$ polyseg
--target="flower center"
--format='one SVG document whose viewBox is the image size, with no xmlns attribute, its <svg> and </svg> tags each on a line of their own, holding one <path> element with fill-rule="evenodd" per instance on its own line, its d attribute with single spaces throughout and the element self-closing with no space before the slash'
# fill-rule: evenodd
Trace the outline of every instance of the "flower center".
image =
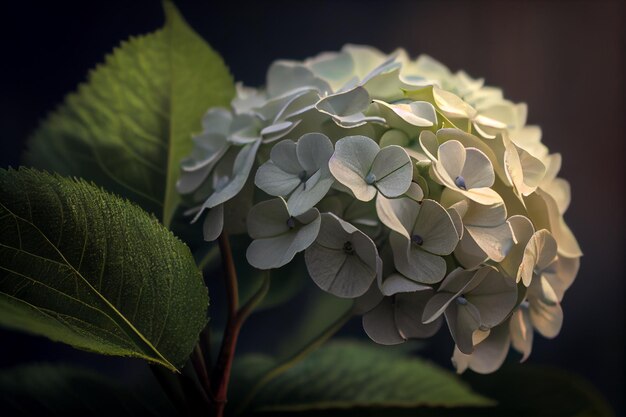
<svg viewBox="0 0 626 417">
<path fill-rule="evenodd" d="M 460 296 L 456 298 L 456 302 L 460 305 L 467 305 L 468 303 L 467 299 L 463 296 Z"/>
<path fill-rule="evenodd" d="M 366 175 L 365 181 L 368 185 L 372 185 L 376 180 L 376 175 L 370 172 L 367 176 Z"/>
<path fill-rule="evenodd" d="M 295 222 L 295 218 L 292 216 L 291 216 L 287 219 L 286 223 L 290 230 L 294 228 L 296 224 Z"/>
<path fill-rule="evenodd" d="M 351 255 L 354 253 L 354 249 L 351 242 L 349 241 L 348 241 L 344 243 L 343 247 L 343 251 L 347 254 Z"/>
<path fill-rule="evenodd" d="M 454 181 L 456 186 L 464 190 L 467 190 L 465 180 L 463 177 L 464 176 L 457 176 Z"/>
<path fill-rule="evenodd" d="M 306 182 L 307 178 L 307 174 L 306 170 L 303 170 L 303 171 L 298 174 L 300 175 L 298 175 L 301 182 Z"/>
<path fill-rule="evenodd" d="M 424 241 L 422 237 L 421 236 L 417 234 L 413 234 L 411 237 L 411 242 L 419 246 L 423 245 Z"/>
</svg>

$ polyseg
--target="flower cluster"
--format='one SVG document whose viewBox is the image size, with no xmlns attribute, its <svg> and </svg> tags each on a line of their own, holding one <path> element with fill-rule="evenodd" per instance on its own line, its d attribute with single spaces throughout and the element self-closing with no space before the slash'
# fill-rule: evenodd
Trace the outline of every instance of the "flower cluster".
<svg viewBox="0 0 626 417">
<path fill-rule="evenodd" d="M 490 87 L 462 72 L 454 73 L 427 55 L 412 61 L 402 49 L 387 56 L 370 47 L 347 45 L 338 53 L 324 53 L 304 61 L 275 61 L 268 71 L 266 87 L 257 89 L 239 85 L 231 109 L 211 108 L 203 119 L 204 131 L 195 137 L 193 153 L 183 162 L 178 190 L 194 202 L 194 222 L 204 215 L 204 239 L 215 240 L 225 227 L 229 233 L 248 233 L 253 240 L 246 253 L 249 264 L 260 269 L 281 268 L 303 250 L 308 274 L 321 289 L 339 297 L 352 298 L 363 312 L 363 327 L 371 339 L 384 345 L 432 336 L 445 321 L 456 344 L 452 360 L 460 373 L 467 368 L 486 374 L 500 367 L 511 345 L 527 358 L 531 351 L 534 330 L 548 338 L 556 336 L 562 324 L 561 298 L 576 276 L 581 250 L 562 217 L 570 202 L 569 184 L 557 176 L 561 164 L 560 154 L 551 154 L 542 143 L 540 128 L 526 125 L 526 106 L 505 100 L 500 89 Z"/>
</svg>

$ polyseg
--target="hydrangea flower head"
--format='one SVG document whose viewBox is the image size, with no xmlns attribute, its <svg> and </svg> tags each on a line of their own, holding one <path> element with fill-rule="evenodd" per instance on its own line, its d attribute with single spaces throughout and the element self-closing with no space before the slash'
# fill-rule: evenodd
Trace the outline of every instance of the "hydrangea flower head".
<svg viewBox="0 0 626 417">
<path fill-rule="evenodd" d="M 500 367 L 511 345 L 525 360 L 531 352 L 534 330 L 548 339 L 557 336 L 563 321 L 562 298 L 576 276 L 582 251 L 562 217 L 570 203 L 570 185 L 557 175 L 562 161 L 541 142 L 541 129 L 526 125 L 527 105 L 507 100 L 500 89 L 491 87 L 461 71 L 455 73 L 425 54 L 413 60 L 402 48 L 388 55 L 367 46 L 346 45 L 341 51 L 324 53 L 303 61 L 279 60 L 270 66 L 265 87 L 255 88 L 239 84 L 230 108 L 208 109 L 191 154 L 182 162 L 178 190 L 190 198 L 195 221 L 204 216 L 204 239 L 213 241 L 224 230 L 239 234 L 244 223 L 252 241 L 247 252 L 248 263 L 259 269 L 279 269 L 303 251 L 307 272 L 320 289 L 342 298 L 369 299 L 362 319 L 365 331 L 375 343 L 392 344 L 432 336 L 445 321 L 456 344 L 452 361 L 460 373 L 468 368 L 487 374 Z M 243 206 L 246 223 L 236 217 Z"/>
</svg>

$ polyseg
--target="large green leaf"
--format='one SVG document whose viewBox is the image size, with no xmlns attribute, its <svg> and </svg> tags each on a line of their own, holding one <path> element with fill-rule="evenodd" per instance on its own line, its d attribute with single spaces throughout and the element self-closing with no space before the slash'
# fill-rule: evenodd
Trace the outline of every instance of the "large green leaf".
<svg viewBox="0 0 626 417">
<path fill-rule="evenodd" d="M 463 382 L 453 374 L 423 360 L 404 354 L 401 350 L 384 348 L 368 342 L 343 341 L 329 343 L 269 382 L 258 391 L 249 404 L 249 409 L 260 411 L 300 411 L 326 409 L 340 409 L 356 407 L 397 407 L 402 408 L 435 407 L 487 406 L 493 404 L 490 400 L 474 392 Z M 249 365 L 268 368 L 267 360 L 256 360 Z"/>
<path fill-rule="evenodd" d="M 494 374 L 484 375 L 470 373 L 462 379 L 470 383 L 473 390 L 494 399 L 499 404 L 489 407 L 429 407 L 409 408 L 387 407 L 383 404 L 372 407 L 356 406 L 350 409 L 342 408 L 332 408 L 324 410 L 324 417 L 407 417 L 411 416 L 430 417 L 614 417 L 615 413 L 595 387 L 578 376 L 561 370 L 544 368 L 527 364 L 504 365 L 505 366 Z M 270 359 L 257 355 L 243 356 L 237 370 L 245 367 L 247 378 L 243 378 L 244 382 L 248 383 L 272 366 Z M 311 409 L 288 409 L 283 412 L 268 407 L 265 412 L 255 413 L 264 415 L 281 416 L 292 415 L 302 417 L 319 415 L 319 410 Z M 393 386 L 399 388 L 404 384 L 404 380 L 398 379 Z"/>
<path fill-rule="evenodd" d="M 117 382 L 104 377 L 92 371 L 60 365 L 38 364 L 18 367 L 0 372 L 0 408 L 2 415 L 11 416 L 159 416 L 169 416 L 176 415 L 176 411 L 170 403 L 162 397 L 151 395 L 149 400 L 140 396 L 137 390 L 132 391 Z"/>
<path fill-rule="evenodd" d="M 64 104 L 48 117 L 31 139 L 25 160 L 27 164 L 62 174 L 82 177 L 137 202 L 145 209 L 156 214 L 168 227 L 179 199 L 175 186 L 179 172 L 179 163 L 192 147 L 191 134 L 201 129 L 202 114 L 211 106 L 227 105 L 234 94 L 233 81 L 221 58 L 187 25 L 173 4 L 164 1 L 166 20 L 164 28 L 148 35 L 132 38 L 106 57 L 105 62 L 90 73 L 88 82 L 80 86 L 77 92 L 69 95 Z"/>
<path fill-rule="evenodd" d="M 165 366 L 173 370 L 185 362 L 206 322 L 207 292 L 189 249 L 158 222 L 136 205 L 109 194 L 81 180 L 72 180 L 34 170 L 22 168 L 18 170 L 0 170 L 0 324 L 38 334 L 84 349 L 105 354 L 139 357 Z"/>
</svg>

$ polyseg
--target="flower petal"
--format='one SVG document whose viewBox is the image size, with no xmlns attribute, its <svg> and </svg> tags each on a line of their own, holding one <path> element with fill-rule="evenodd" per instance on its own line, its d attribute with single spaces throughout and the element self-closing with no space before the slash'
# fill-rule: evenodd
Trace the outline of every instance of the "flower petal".
<svg viewBox="0 0 626 417">
<path fill-rule="evenodd" d="M 227 179 L 225 185 L 215 190 L 213 194 L 204 202 L 200 210 L 193 221 L 196 221 L 204 209 L 214 207 L 229 200 L 238 194 L 244 186 L 254 163 L 257 151 L 261 142 L 259 139 L 253 143 L 246 145 L 240 150 L 235 159 L 231 174 Z"/>
<path fill-rule="evenodd" d="M 304 169 L 300 163 L 297 156 L 297 144 L 291 140 L 284 140 L 279 142 L 273 146 L 270 152 L 270 158 L 273 163 L 282 170 L 293 175 L 299 175 Z"/>
<path fill-rule="evenodd" d="M 298 140 L 296 149 L 298 161 L 302 168 L 311 174 L 321 169 L 328 172 L 328 163 L 334 151 L 333 145 L 329 138 L 325 135 L 320 133 L 310 133 L 304 135 Z"/>
<path fill-rule="evenodd" d="M 333 155 L 329 162 L 329 167 L 332 174 L 338 182 L 346 186 L 353 192 L 356 198 L 362 201 L 369 201 L 374 198 L 377 192 L 376 188 L 372 185 L 366 183 L 365 179 L 379 150 L 378 145 L 370 138 L 363 136 L 348 136 L 337 141 Z"/>
<path fill-rule="evenodd" d="M 256 173 L 254 182 L 256 186 L 268 194 L 274 196 L 287 196 L 299 186 L 302 182 L 300 176 L 296 174 L 287 172 L 282 169 L 270 160 L 259 167 Z"/>
<path fill-rule="evenodd" d="M 249 235 L 254 239 L 258 239 L 276 236 L 287 233 L 290 229 L 286 222 L 290 217 L 285 200 L 281 197 L 268 200 L 262 201 L 251 208 L 247 218 L 247 227 Z"/>
<path fill-rule="evenodd" d="M 213 241 L 217 239 L 221 233 L 224 225 L 224 208 L 223 203 L 211 209 L 209 209 L 203 223 L 203 237 L 205 241 Z"/>
<path fill-rule="evenodd" d="M 491 163 L 488 157 L 481 151 L 475 148 L 466 148 L 464 164 L 460 175 L 464 178 L 467 189 L 487 187 L 491 187 L 494 183 L 495 179 L 495 174 Z"/>
<path fill-rule="evenodd" d="M 460 374 L 468 367 L 475 372 L 482 374 L 486 374 L 493 373 L 501 367 L 505 360 L 508 353 L 511 342 L 511 338 L 509 334 L 509 326 L 505 324 L 491 329 L 488 336 L 474 347 L 473 352 L 468 356 L 455 347 L 452 361 Z"/>
<path fill-rule="evenodd" d="M 395 319 L 396 325 L 401 335 L 405 338 L 428 338 L 435 334 L 441 326 L 442 322 L 441 318 L 433 321 L 427 324 L 423 324 L 421 320 L 425 305 L 432 296 L 432 290 L 424 290 L 415 292 L 395 294 Z"/>
<path fill-rule="evenodd" d="M 446 264 L 444 259 L 439 256 L 431 254 L 419 248 L 415 248 L 409 239 L 393 231 L 390 235 L 390 242 L 393 250 L 396 267 L 401 273 L 411 279 L 421 283 L 432 284 L 439 282 L 444 278 L 446 270 Z"/>
<path fill-rule="evenodd" d="M 390 145 L 379 151 L 374 160 L 368 175 L 373 175 L 375 179 L 375 185 L 378 190 L 388 198 L 392 198 L 397 197 L 407 192 L 411 184 L 413 175 L 413 168 L 410 157 L 402 147 L 395 145 Z"/>
<path fill-rule="evenodd" d="M 469 291 L 465 296 L 468 302 L 475 306 L 480 313 L 481 320 L 480 324 L 489 328 L 493 327 L 501 323 L 513 309 L 517 301 L 517 287 L 514 282 L 491 267 L 485 267 L 487 273 L 477 287 Z"/>
<path fill-rule="evenodd" d="M 521 361 L 522 363 L 529 357 L 532 350 L 533 338 L 534 330 L 530 318 L 529 312 L 527 307 L 520 306 L 513 314 L 510 320 L 509 324 L 512 346 L 523 355 Z"/>
<path fill-rule="evenodd" d="M 362 319 L 362 325 L 367 335 L 376 343 L 384 345 L 394 345 L 403 343 L 407 340 L 400 333 L 396 325 L 395 316 L 395 309 L 392 297 L 385 297 L 374 309 L 365 314 Z"/>
<path fill-rule="evenodd" d="M 449 213 L 440 204 L 433 200 L 425 199 L 422 203 L 412 233 L 420 236 L 423 240 L 421 248 L 434 254 L 441 255 L 447 255 L 451 253 L 459 242 L 458 234 L 453 221 Z"/>
<path fill-rule="evenodd" d="M 320 220 L 319 212 L 315 209 L 311 209 L 315 217 L 310 223 L 299 226 L 283 234 L 267 238 L 255 239 L 250 245 L 247 250 L 246 255 L 248 262 L 253 266 L 260 269 L 269 269 L 278 268 L 290 262 L 297 253 L 302 251 L 309 247 L 316 239 L 320 226 Z"/>
</svg>

